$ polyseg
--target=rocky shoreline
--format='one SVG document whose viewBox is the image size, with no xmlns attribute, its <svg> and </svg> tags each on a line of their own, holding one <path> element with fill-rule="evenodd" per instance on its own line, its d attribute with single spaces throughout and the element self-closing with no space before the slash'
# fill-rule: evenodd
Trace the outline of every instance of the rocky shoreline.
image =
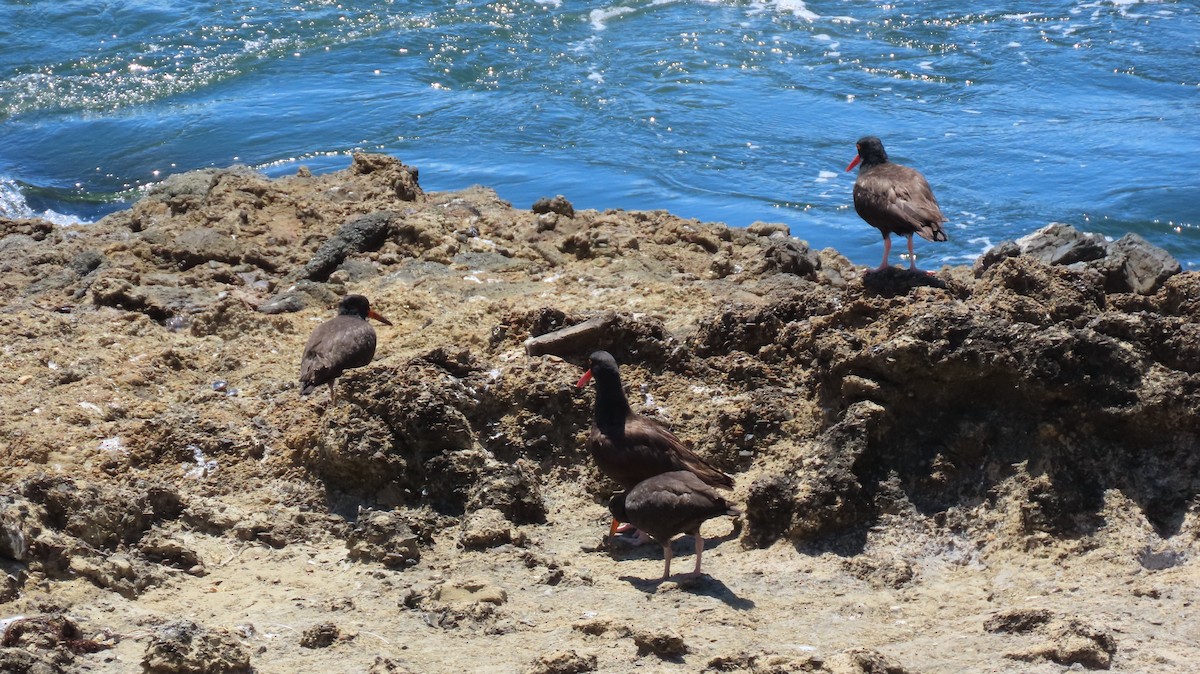
<svg viewBox="0 0 1200 674">
<path fill-rule="evenodd" d="M 12 672 L 537 672 L 632 671 L 811 672 L 1184 671 L 1200 653 L 1200 631 L 1185 619 L 1197 598 L 1200 497 L 1200 278 L 1133 235 L 1112 243 L 1058 224 L 932 276 L 858 269 L 832 249 L 816 251 L 774 222 L 736 229 L 655 212 L 576 211 L 561 196 L 517 209 L 484 188 L 425 194 L 416 169 L 381 155 L 358 155 L 344 172 L 271 179 L 238 167 L 170 177 L 130 208 L 83 228 L 0 218 L 1 363 L 0 621 L 8 618 L 0 660 Z M 618 358 L 637 411 L 654 416 L 738 481 L 733 496 L 747 514 L 704 558 L 709 578 L 653 583 L 656 551 L 602 546 L 608 485 L 583 450 L 592 395 L 573 386 L 587 352 L 602 347 Z M 321 393 L 301 401 L 296 374 L 305 338 L 347 291 L 365 294 L 396 326 L 379 328 L 376 361 L 343 377 L 336 407 Z M 599 327 L 531 356 L 527 341 L 590 320 Z"/>
</svg>

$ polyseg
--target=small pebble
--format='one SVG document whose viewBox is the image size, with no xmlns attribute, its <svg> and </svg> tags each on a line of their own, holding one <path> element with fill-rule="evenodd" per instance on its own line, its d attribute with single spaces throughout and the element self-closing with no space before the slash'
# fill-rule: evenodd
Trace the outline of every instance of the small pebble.
<svg viewBox="0 0 1200 674">
<path fill-rule="evenodd" d="M 177 332 L 187 329 L 190 325 L 191 321 L 188 317 L 179 315 L 174 315 L 164 321 L 164 327 L 173 332 Z"/>
</svg>

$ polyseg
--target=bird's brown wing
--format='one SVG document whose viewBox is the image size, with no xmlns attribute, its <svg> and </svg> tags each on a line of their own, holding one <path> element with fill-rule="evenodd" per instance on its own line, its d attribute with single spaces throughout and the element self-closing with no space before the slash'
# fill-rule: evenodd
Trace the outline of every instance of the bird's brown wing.
<svg viewBox="0 0 1200 674">
<path fill-rule="evenodd" d="M 877 167 L 860 175 L 855 184 L 853 193 L 856 210 L 863 219 L 877 228 L 899 234 L 915 233 L 930 241 L 946 241 L 947 237 L 940 224 L 946 221 L 928 182 L 921 173 L 911 168 L 889 163 Z"/>
<path fill-rule="evenodd" d="M 302 357 L 300 379 L 304 394 L 340 376 L 345 369 L 364 366 L 370 363 L 375 351 L 376 337 L 373 328 L 363 320 L 347 316 L 338 316 L 317 327 L 308 340 Z"/>
<path fill-rule="evenodd" d="M 689 448 L 670 431 L 656 421 L 633 413 L 627 420 L 625 428 L 625 442 L 642 460 L 644 464 L 654 468 L 652 475 L 681 470 L 693 473 L 705 483 L 715 487 L 732 488 L 734 484 L 733 478 L 709 463 Z"/>
</svg>

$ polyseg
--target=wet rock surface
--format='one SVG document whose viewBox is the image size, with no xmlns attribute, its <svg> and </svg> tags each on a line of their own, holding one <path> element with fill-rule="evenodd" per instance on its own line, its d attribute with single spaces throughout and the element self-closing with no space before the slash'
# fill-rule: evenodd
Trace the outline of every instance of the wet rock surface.
<svg viewBox="0 0 1200 674">
<path fill-rule="evenodd" d="M 306 279 L 317 281 L 326 281 L 336 268 L 344 262 L 349 255 L 377 250 L 386 238 L 394 223 L 399 221 L 399 214 L 388 212 L 380 212 L 356 217 L 342 226 L 334 236 L 321 245 L 312 258 L 303 268 L 300 273 Z"/>
<path fill-rule="evenodd" d="M 531 210 L 514 208 L 486 188 L 425 194 L 415 169 L 389 157 L 361 154 L 342 172 L 269 179 L 242 167 L 169 177 L 128 210 L 70 231 L 39 220 L 1 220 L 0 371 L 0 617 L 67 614 L 87 640 L 110 633 L 112 649 L 77 653 L 38 639 L 0 650 L 0 662 L 13 671 L 69 671 L 81 661 L 93 672 L 518 671 L 972 672 L 1011 667 L 1184 671 L 1200 654 L 1193 628 L 1175 619 L 1200 599 L 1200 280 L 1131 237 L 1114 242 L 1059 227 L 990 250 L 974 268 L 948 267 L 933 275 L 857 269 L 833 250 L 816 251 L 777 222 L 739 230 L 653 212 L 575 210 L 566 199 Z M 746 511 L 744 528 L 706 530 L 705 577 L 646 582 L 663 563 L 658 546 L 610 552 L 606 503 L 613 490 L 582 447 L 592 419 L 593 389 L 575 387 L 588 353 L 598 348 L 617 356 L 632 408 L 667 425 L 689 446 L 737 478 L 730 498 Z M 326 396 L 298 397 L 299 354 L 313 329 L 349 291 L 362 293 L 396 325 L 378 327 L 377 361 L 342 377 L 336 406 Z M 678 557 L 694 554 L 686 539 L 673 547 Z"/>
<path fill-rule="evenodd" d="M 1181 272 L 1181 264 L 1164 250 L 1148 242 L 1137 234 L 1129 233 L 1115 241 L 1109 241 L 1100 234 L 1083 232 L 1063 223 L 1053 223 L 1014 242 L 1003 242 L 985 253 L 976 264 L 977 274 L 1004 258 L 1025 255 L 1054 266 L 1060 265 L 1096 271 L 1103 276 L 1108 292 L 1154 294 L 1167 279 Z"/>
</svg>

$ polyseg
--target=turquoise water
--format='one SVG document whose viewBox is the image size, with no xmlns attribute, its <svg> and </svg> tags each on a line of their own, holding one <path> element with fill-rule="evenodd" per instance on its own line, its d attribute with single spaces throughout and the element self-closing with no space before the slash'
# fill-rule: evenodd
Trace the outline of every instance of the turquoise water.
<svg viewBox="0 0 1200 674">
<path fill-rule="evenodd" d="M 1132 230 L 1166 248 L 1192 269 L 1200 262 L 1200 9 L 1196 2 L 1066 1 L 1003 3 L 912 2 L 675 0 L 619 1 L 378 2 L 295 0 L 285 3 L 151 1 L 99 2 L 25 0 L 2 3 L 0 34 L 0 213 L 89 221 L 129 204 L 143 187 L 175 172 L 242 162 L 272 175 L 343 168 L 354 149 L 389 153 L 420 169 L 425 190 L 450 190 L 483 183 L 520 208 L 545 195 L 564 194 L 579 208 L 667 209 L 681 216 L 745 226 L 756 220 L 783 222 L 816 247 L 834 246 L 859 264 L 879 264 L 879 234 L 857 218 L 850 203 L 854 175 L 843 172 L 861 135 L 879 135 L 894 159 L 924 171 L 950 220 L 948 244 L 917 243 L 923 266 L 968 262 L 989 246 L 1057 220 L 1116 237 Z"/>
</svg>

